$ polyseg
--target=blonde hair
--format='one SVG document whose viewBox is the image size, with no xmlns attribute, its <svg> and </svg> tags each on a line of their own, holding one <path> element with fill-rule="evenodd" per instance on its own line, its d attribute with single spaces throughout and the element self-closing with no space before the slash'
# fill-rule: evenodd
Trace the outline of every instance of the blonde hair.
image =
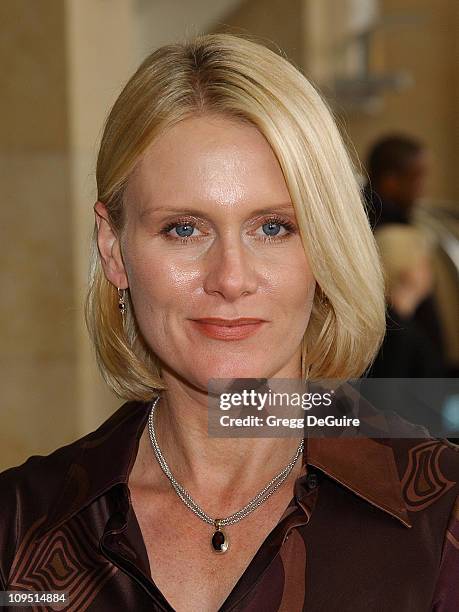
<svg viewBox="0 0 459 612">
<path fill-rule="evenodd" d="M 348 154 L 329 110 L 310 82 L 288 61 L 267 48 L 250 40 L 229 34 L 200 35 L 188 42 L 163 46 L 146 58 L 121 92 L 106 121 L 97 163 L 98 199 L 106 204 L 114 230 L 121 233 L 123 226 L 123 193 L 130 175 L 143 152 L 160 133 L 187 117 L 210 113 L 245 121 L 257 127 L 270 144 L 281 166 L 295 209 L 304 248 L 317 284 L 311 316 L 302 344 L 302 378 L 350 378 L 360 376 L 374 359 L 384 334 L 385 312 L 383 278 L 374 241 Z M 165 387 L 158 358 L 150 351 L 141 335 L 127 290 L 127 318 L 124 327 L 118 309 L 116 288 L 105 278 L 97 246 L 97 231 L 94 227 L 89 289 L 86 304 L 86 322 L 95 347 L 99 367 L 108 385 L 122 398 L 147 400 Z"/>
<path fill-rule="evenodd" d="M 385 225 L 375 231 L 375 238 L 379 252 L 384 272 L 386 296 L 389 300 L 393 289 L 398 283 L 405 272 L 413 270 L 422 264 L 425 259 L 429 259 L 431 255 L 431 246 L 429 240 L 418 228 L 402 224 L 394 224 Z"/>
</svg>

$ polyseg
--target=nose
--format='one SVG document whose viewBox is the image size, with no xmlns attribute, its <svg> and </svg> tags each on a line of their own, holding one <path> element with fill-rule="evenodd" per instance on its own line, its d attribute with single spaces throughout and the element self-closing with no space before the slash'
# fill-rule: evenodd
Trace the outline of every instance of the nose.
<svg viewBox="0 0 459 612">
<path fill-rule="evenodd" d="M 207 253 L 207 259 L 205 264 L 204 285 L 205 292 L 209 294 L 218 294 L 228 301 L 233 301 L 244 295 L 253 294 L 258 288 L 258 274 L 254 254 L 250 253 L 250 249 L 240 241 L 233 240 L 230 245 L 218 240 Z"/>
</svg>

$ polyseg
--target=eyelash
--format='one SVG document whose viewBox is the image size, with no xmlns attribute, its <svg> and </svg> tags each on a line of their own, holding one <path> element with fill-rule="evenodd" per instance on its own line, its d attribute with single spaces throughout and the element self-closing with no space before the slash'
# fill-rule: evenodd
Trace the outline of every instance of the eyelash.
<svg viewBox="0 0 459 612">
<path fill-rule="evenodd" d="M 292 222 L 279 216 L 272 216 L 263 221 L 262 225 L 271 223 L 283 226 L 288 232 L 288 233 L 279 237 L 266 235 L 264 238 L 257 238 L 264 242 L 281 242 L 289 237 L 296 232 L 296 227 Z M 179 240 L 183 244 L 184 244 L 198 240 L 202 237 L 197 236 L 183 237 L 173 237 L 168 233 L 176 227 L 182 225 L 190 225 L 195 228 L 198 224 L 192 220 L 184 218 L 173 221 L 160 230 L 160 234 L 164 236 L 167 239 L 175 241 Z"/>
</svg>

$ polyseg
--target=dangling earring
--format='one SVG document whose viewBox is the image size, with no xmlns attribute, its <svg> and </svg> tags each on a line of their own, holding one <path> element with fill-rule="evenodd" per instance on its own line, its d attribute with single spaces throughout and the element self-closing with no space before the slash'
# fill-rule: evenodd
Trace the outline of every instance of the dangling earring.
<svg viewBox="0 0 459 612">
<path fill-rule="evenodd" d="M 117 289 L 118 293 L 118 306 L 124 322 L 125 313 L 126 309 L 125 298 L 125 289 L 121 289 L 119 288 Z"/>
</svg>

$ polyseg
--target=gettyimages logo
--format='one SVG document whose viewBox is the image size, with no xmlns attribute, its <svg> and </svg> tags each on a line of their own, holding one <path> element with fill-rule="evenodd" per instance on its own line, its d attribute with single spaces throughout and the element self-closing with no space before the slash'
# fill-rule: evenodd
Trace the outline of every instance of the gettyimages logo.
<svg viewBox="0 0 459 612">
<path fill-rule="evenodd" d="M 224 393 L 220 393 L 220 408 L 223 410 L 229 410 L 236 407 L 253 407 L 260 411 L 269 407 L 300 407 L 304 410 L 309 410 L 314 407 L 327 406 L 331 406 L 333 391 L 327 391 L 323 393 L 317 392 L 312 393 L 310 392 L 302 393 L 294 392 L 290 393 L 286 392 L 275 392 L 270 389 L 266 392 L 258 392 L 253 389 L 240 392 Z"/>
<path fill-rule="evenodd" d="M 214 379 L 209 385 L 209 434 L 215 436 L 252 436 L 279 437 L 291 435 L 298 436 L 307 428 L 328 427 L 358 426 L 358 420 L 351 415 L 347 416 L 334 406 L 335 390 L 332 386 L 325 389 L 320 385 L 299 380 L 285 379 Z"/>
<path fill-rule="evenodd" d="M 458 378 L 438 379 L 383 379 L 365 378 L 345 380 L 330 379 L 317 381 L 290 379 L 210 379 L 208 387 L 208 434 L 213 437 L 280 437 L 284 436 L 333 437 L 405 438 L 442 437 L 453 439 L 459 438 L 459 382 Z"/>
</svg>

